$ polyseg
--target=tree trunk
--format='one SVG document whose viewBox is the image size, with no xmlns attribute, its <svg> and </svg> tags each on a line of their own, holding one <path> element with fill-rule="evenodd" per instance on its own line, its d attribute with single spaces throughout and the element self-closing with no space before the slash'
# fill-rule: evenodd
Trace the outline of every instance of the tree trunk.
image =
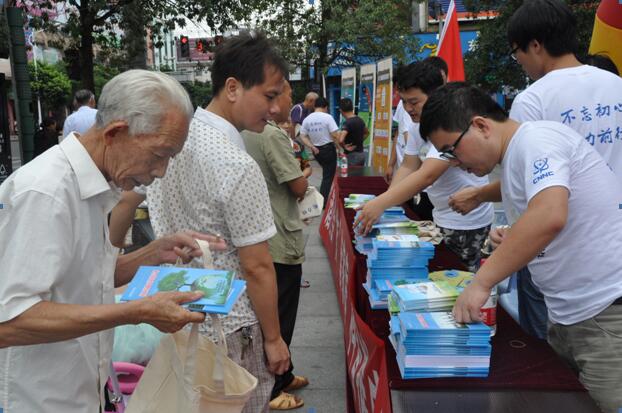
<svg viewBox="0 0 622 413">
<path fill-rule="evenodd" d="M 94 92 L 95 88 L 94 81 L 94 58 L 93 45 L 94 41 L 93 34 L 95 16 L 89 6 L 89 0 L 82 0 L 79 10 L 80 16 L 80 33 L 81 41 L 79 49 L 82 87 L 91 91 Z"/>
</svg>

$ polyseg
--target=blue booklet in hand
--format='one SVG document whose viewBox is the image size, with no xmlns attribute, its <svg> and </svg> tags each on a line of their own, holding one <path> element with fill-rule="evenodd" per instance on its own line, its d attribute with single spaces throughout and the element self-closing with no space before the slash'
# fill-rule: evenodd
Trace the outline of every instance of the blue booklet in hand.
<svg viewBox="0 0 622 413">
<path fill-rule="evenodd" d="M 160 292 L 175 291 L 187 292 L 192 291 L 199 291 L 203 293 L 203 297 L 193 302 L 184 304 L 189 310 L 209 313 L 228 314 L 234 304 L 245 290 L 246 286 L 245 281 L 235 279 L 234 271 L 208 269 L 169 267 L 141 266 L 130 283 L 121 298 L 122 301 L 130 301 L 144 298 Z"/>
</svg>

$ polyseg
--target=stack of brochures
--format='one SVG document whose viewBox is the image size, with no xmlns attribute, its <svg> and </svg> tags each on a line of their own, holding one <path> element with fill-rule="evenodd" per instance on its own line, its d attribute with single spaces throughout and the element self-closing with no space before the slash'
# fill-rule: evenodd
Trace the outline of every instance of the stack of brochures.
<svg viewBox="0 0 622 413">
<path fill-rule="evenodd" d="M 367 279 L 364 287 L 368 293 L 372 309 L 380 309 L 387 308 L 388 295 L 395 284 L 413 283 L 421 281 L 428 281 L 428 263 L 434 254 L 434 246 L 428 242 L 420 242 L 416 235 L 410 234 L 402 235 L 379 235 L 372 240 L 373 247 L 368 256 L 367 262 L 368 272 Z"/>
<path fill-rule="evenodd" d="M 228 314 L 235 303 L 246 289 L 246 282 L 235 278 L 235 271 L 191 268 L 141 266 L 121 297 L 121 301 L 129 301 L 141 299 L 161 292 L 172 291 L 199 291 L 203 293 L 203 297 L 193 302 L 184 304 L 189 310 L 207 313 Z"/>
<path fill-rule="evenodd" d="M 365 237 L 355 232 L 354 243 L 358 252 L 364 255 L 368 255 L 373 249 L 373 239 L 380 235 L 418 235 L 419 230 L 416 222 L 408 219 L 404 221 L 390 222 L 373 225 L 372 230 Z"/>
<path fill-rule="evenodd" d="M 413 311 L 417 312 L 426 311 L 444 311 L 451 310 L 462 289 L 451 285 L 444 281 L 427 281 L 422 283 L 395 285 L 391 293 L 401 312 Z"/>
<path fill-rule="evenodd" d="M 490 328 L 483 323 L 465 324 L 457 323 L 450 312 L 423 312 L 407 313 L 401 312 L 396 316 L 392 316 L 390 322 L 390 334 L 389 339 L 396 351 L 397 361 L 403 379 L 450 377 L 487 377 L 489 372 L 491 351 L 490 338 Z"/>
<path fill-rule="evenodd" d="M 454 270 L 444 270 L 442 271 L 431 272 L 429 275 L 429 279 L 432 281 L 444 281 L 450 285 L 457 287 L 461 292 L 473 279 L 474 273 L 466 271 Z"/>
<path fill-rule="evenodd" d="M 351 194 L 346 198 L 344 198 L 344 208 L 348 209 L 355 209 L 363 206 L 367 202 L 375 198 L 375 195 L 367 194 Z"/>
</svg>

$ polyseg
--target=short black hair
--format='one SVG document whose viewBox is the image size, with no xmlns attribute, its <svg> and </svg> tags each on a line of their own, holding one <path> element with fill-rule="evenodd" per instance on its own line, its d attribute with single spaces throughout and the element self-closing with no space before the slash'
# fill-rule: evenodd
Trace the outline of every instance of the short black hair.
<svg viewBox="0 0 622 413">
<path fill-rule="evenodd" d="M 351 99 L 349 98 L 344 98 L 340 100 L 340 102 L 339 106 L 341 110 L 345 112 L 349 112 L 353 111 L 353 103 Z"/>
<path fill-rule="evenodd" d="M 424 61 L 418 61 L 410 64 L 400 71 L 397 84 L 398 90 L 403 91 L 413 88 L 418 88 L 427 95 L 431 94 L 435 90 L 443 85 L 443 79 L 438 69 L 434 66 Z"/>
<path fill-rule="evenodd" d="M 314 106 L 316 108 L 326 108 L 330 105 L 328 105 L 328 101 L 323 97 L 319 96 L 315 101 Z"/>
<path fill-rule="evenodd" d="M 615 74 L 615 75 L 619 76 L 619 72 L 617 66 L 610 57 L 604 54 L 597 53 L 599 54 L 587 54 L 584 58 L 580 59 L 582 63 L 602 69 L 610 72 Z"/>
<path fill-rule="evenodd" d="M 289 71 L 287 63 L 264 34 L 260 32 L 245 32 L 235 36 L 228 38 L 216 48 L 214 60 L 211 69 L 213 95 L 217 96 L 224 87 L 227 78 L 232 77 L 241 82 L 244 88 L 248 89 L 265 81 L 265 66 L 272 66 L 286 77 Z"/>
<path fill-rule="evenodd" d="M 93 92 L 87 89 L 81 89 L 76 92 L 74 96 L 75 104 L 79 107 L 83 106 L 89 103 L 89 102 L 94 96 Z"/>
<path fill-rule="evenodd" d="M 438 89 L 429 96 L 422 110 L 419 130 L 422 138 L 427 141 L 431 133 L 440 129 L 449 132 L 456 132 L 463 131 L 470 123 L 474 116 L 482 116 L 500 122 L 507 121 L 508 113 L 498 105 L 490 96 L 480 89 L 463 82 L 451 82 Z"/>
<path fill-rule="evenodd" d="M 512 48 L 514 44 L 525 52 L 533 39 L 539 41 L 551 57 L 558 57 L 569 53 L 576 54 L 579 46 L 576 31 L 577 21 L 572 11 L 567 4 L 559 0 L 527 0 L 517 9 L 508 22 L 507 33 L 509 43 Z"/>
<path fill-rule="evenodd" d="M 448 65 L 443 58 L 442 58 L 438 56 L 428 56 L 427 58 L 423 60 L 423 61 L 432 65 L 436 67 L 438 70 L 443 71 L 446 76 L 448 75 L 448 69 L 449 71 Z"/>
</svg>

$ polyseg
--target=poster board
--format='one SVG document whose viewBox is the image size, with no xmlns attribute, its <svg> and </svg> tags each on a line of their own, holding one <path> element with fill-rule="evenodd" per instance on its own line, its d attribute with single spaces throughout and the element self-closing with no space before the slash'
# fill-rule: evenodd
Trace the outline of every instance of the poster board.
<svg viewBox="0 0 622 413">
<path fill-rule="evenodd" d="M 382 60 L 377 63 L 376 89 L 375 98 L 373 139 L 371 147 L 371 164 L 379 172 L 383 174 L 387 167 L 391 149 L 392 108 L 392 56 Z"/>
</svg>

